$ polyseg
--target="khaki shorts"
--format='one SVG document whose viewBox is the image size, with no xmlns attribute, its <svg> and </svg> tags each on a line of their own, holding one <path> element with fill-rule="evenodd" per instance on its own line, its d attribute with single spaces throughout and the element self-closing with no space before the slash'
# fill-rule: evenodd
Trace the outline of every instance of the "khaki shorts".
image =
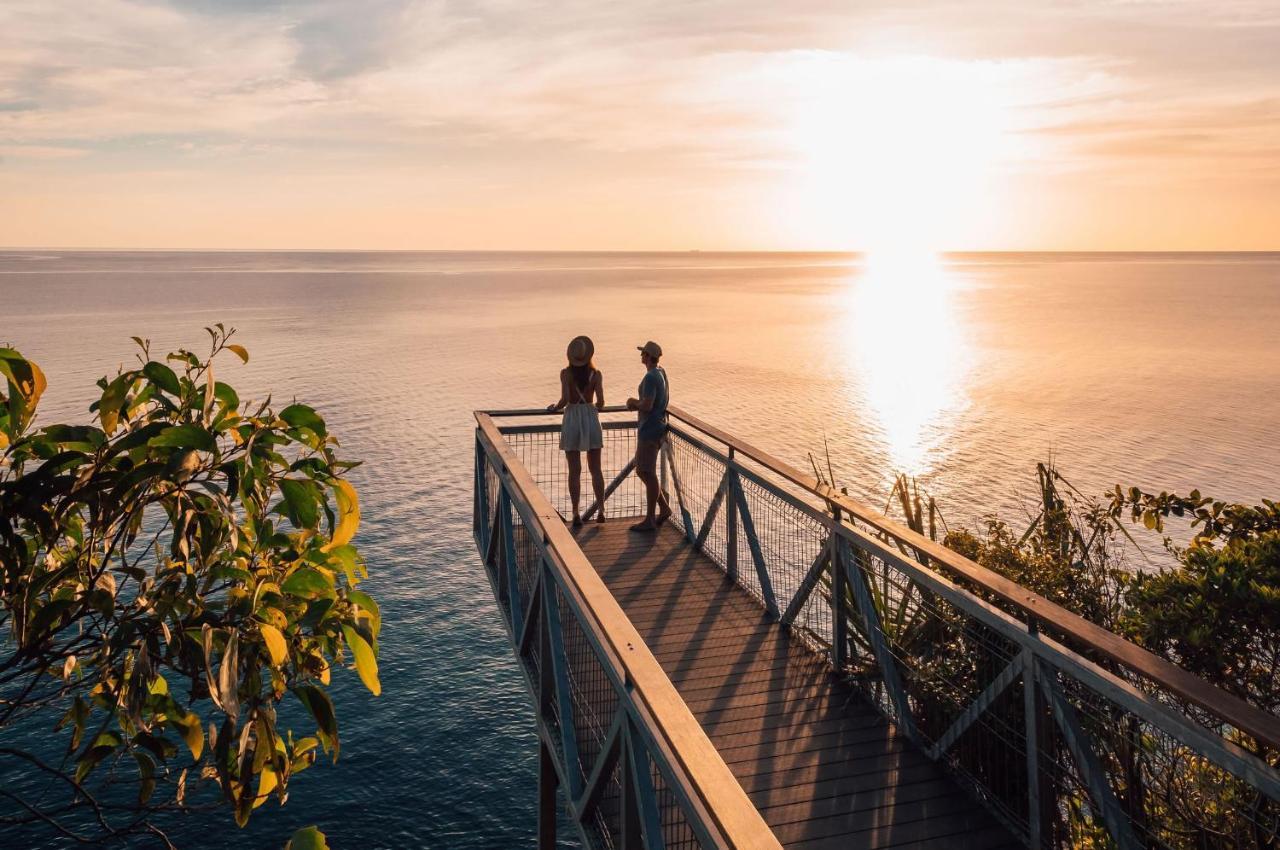
<svg viewBox="0 0 1280 850">
<path fill-rule="evenodd" d="M 661 438 L 655 440 L 637 439 L 635 462 L 637 474 L 643 477 L 656 477 L 657 462 L 661 443 Z"/>
</svg>

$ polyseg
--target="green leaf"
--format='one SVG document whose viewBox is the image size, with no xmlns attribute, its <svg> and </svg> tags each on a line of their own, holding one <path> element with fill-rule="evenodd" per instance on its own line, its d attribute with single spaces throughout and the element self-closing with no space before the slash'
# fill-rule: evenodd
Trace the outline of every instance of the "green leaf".
<svg viewBox="0 0 1280 850">
<path fill-rule="evenodd" d="M 54 728 L 55 732 L 68 723 L 72 723 L 72 737 L 68 747 L 68 752 L 73 751 L 79 747 L 84 728 L 91 711 L 90 705 L 77 695 L 70 707 Z"/>
<path fill-rule="evenodd" d="M 362 681 L 370 691 L 377 697 L 381 692 L 376 656 L 371 646 L 356 630 L 349 626 L 344 625 L 342 629 L 348 646 L 351 650 L 355 660 L 358 673 Z"/>
<path fill-rule="evenodd" d="M 139 803 L 144 804 L 148 801 L 154 791 L 156 785 L 155 776 L 155 764 L 150 757 L 139 751 L 135 750 L 133 754 L 139 770 Z"/>
<path fill-rule="evenodd" d="M 55 599 L 42 606 L 27 625 L 26 640 L 30 643 L 34 643 L 41 638 L 59 622 L 62 617 L 76 605 L 76 601 L 69 599 Z"/>
<path fill-rule="evenodd" d="M 155 361 L 150 361 L 144 365 L 142 370 L 144 375 L 164 391 L 176 396 L 180 394 L 180 387 L 178 379 L 174 371 L 166 365 Z"/>
<path fill-rule="evenodd" d="M 333 596 L 333 581 L 318 570 L 308 567 L 301 567 L 293 572 L 281 585 L 281 590 L 285 593 L 301 597 Z"/>
<path fill-rule="evenodd" d="M 311 529 L 316 526 L 319 514 L 319 491 L 314 482 L 308 480 L 286 479 L 278 481 L 283 497 L 287 515 L 294 526 L 299 529 Z"/>
<path fill-rule="evenodd" d="M 45 377 L 37 365 L 27 360 L 16 349 L 0 348 L 0 375 L 6 377 L 9 391 L 7 401 L 7 415 L 0 416 L 0 422 L 8 438 L 16 438 L 30 422 L 40 398 L 47 385 Z M 0 394 L 0 400 L 4 400 L 4 394 Z"/>
<path fill-rule="evenodd" d="M 293 404 L 281 411 L 279 417 L 293 428 L 307 428 L 322 437 L 326 435 L 325 424 L 323 420 L 311 407 L 300 404 Z"/>
<path fill-rule="evenodd" d="M 313 826 L 308 826 L 296 831 L 286 846 L 286 850 L 329 850 L 326 840 L 326 836 Z"/>
<path fill-rule="evenodd" d="M 292 689 L 292 693 L 300 700 L 317 723 L 319 737 L 326 748 L 332 750 L 336 762 L 339 749 L 338 728 L 332 702 L 325 690 L 313 685 L 300 685 Z"/>
<path fill-rule="evenodd" d="M 193 449 L 211 452 L 216 451 L 216 442 L 214 436 L 202 427 L 194 425 L 178 425 L 165 428 L 160 434 L 148 441 L 148 445 L 155 447 L 171 447 Z"/>
<path fill-rule="evenodd" d="M 110 620 L 113 616 L 115 608 L 115 598 L 112 592 L 104 588 L 96 588 L 90 592 L 88 600 L 91 607 L 100 613 L 105 619 Z"/>
<path fill-rule="evenodd" d="M 367 594 L 362 591 L 353 590 L 348 592 L 348 599 L 353 603 L 359 606 L 363 613 L 368 615 L 372 635 L 376 638 L 380 632 L 380 609 L 376 602 Z"/>
<path fill-rule="evenodd" d="M 324 547 L 325 553 L 328 557 L 328 564 L 339 566 L 343 570 L 352 586 L 356 585 L 362 577 L 366 577 L 367 573 L 356 548 L 350 545 L 342 545 L 344 546 Z"/>
<path fill-rule="evenodd" d="M 120 412 L 134 377 L 134 373 L 125 373 L 118 376 L 108 384 L 103 393 L 99 402 L 98 411 L 103 428 L 107 435 L 113 434 L 119 421 Z"/>
<path fill-rule="evenodd" d="M 227 409 L 234 409 L 238 408 L 240 401 L 237 393 L 232 387 L 222 382 L 215 382 L 215 396 Z"/>
<path fill-rule="evenodd" d="M 88 773 L 99 763 L 122 745 L 123 740 L 117 733 L 110 731 L 104 731 L 97 736 L 77 761 L 75 776 L 76 782 L 81 782 Z"/>
<path fill-rule="evenodd" d="M 44 437 L 64 449 L 88 452 L 93 452 L 102 446 L 105 441 L 105 436 L 100 429 L 90 426 L 73 426 L 59 424 L 46 427 L 40 433 Z"/>
</svg>

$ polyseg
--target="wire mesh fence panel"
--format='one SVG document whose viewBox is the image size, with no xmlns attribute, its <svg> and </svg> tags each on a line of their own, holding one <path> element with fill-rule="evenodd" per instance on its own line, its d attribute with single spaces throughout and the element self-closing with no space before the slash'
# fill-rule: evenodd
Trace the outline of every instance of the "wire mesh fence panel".
<svg viewBox="0 0 1280 850">
<path fill-rule="evenodd" d="M 618 695 L 593 646 L 567 601 L 562 588 L 555 583 L 555 596 L 560 616 L 561 633 L 565 655 L 579 762 L 578 771 L 584 779 L 589 776 L 598 757 L 603 750 L 618 708 Z"/>
<path fill-rule="evenodd" d="M 663 846 L 669 850 L 696 850 L 702 846 L 678 796 L 669 787 L 667 778 L 659 765 L 651 761 L 647 766 L 650 771 L 651 782 L 654 788 L 657 806 L 660 818 Z"/>
<path fill-rule="evenodd" d="M 515 426 L 522 429 L 505 434 L 507 442 L 543 494 L 564 519 L 573 517 L 568 456 L 559 447 L 559 425 L 535 426 Z M 607 489 L 633 460 L 636 448 L 634 427 L 629 423 L 618 421 L 604 421 L 603 445 L 600 451 L 602 489 Z M 624 518 L 642 515 L 646 509 L 645 491 L 642 483 L 633 475 L 627 475 L 605 499 L 605 518 Z M 595 502 L 590 459 L 587 452 L 578 452 L 579 510 L 584 513 Z"/>
<path fill-rule="evenodd" d="M 686 532 L 696 537 L 705 530 L 702 552 L 723 569 L 727 569 L 727 506 L 722 492 L 726 469 L 724 463 L 704 452 L 676 430 L 668 432 L 668 449 L 670 462 L 674 469 L 673 479 L 678 479 L 680 484 L 679 500 L 690 515 L 691 522 Z M 708 526 L 706 521 L 714 505 L 715 511 Z"/>
<path fill-rule="evenodd" d="M 1133 834 L 1136 844 L 1147 847 L 1190 848 L 1215 847 L 1255 850 L 1280 846 L 1280 804 L 1120 703 L 1068 676 L 1051 674 L 1071 710 L 1101 772 L 1101 777 Z M 1088 818 L 1064 806 L 1060 816 L 1063 838 L 1073 840 L 1093 827 Z M 1059 731 L 1053 760 L 1069 764 L 1077 782 L 1083 784 L 1082 767 L 1071 752 L 1061 753 L 1065 738 Z"/>
<path fill-rule="evenodd" d="M 773 596 L 780 611 L 785 611 L 801 589 L 815 565 L 824 563 L 829 534 L 826 526 L 743 474 L 739 477 L 741 492 L 751 518 L 752 528 Z M 829 607 L 815 605 L 806 607 L 793 626 L 812 638 L 815 646 L 829 646 L 831 639 L 831 620 Z M 746 577 L 757 596 L 763 592 L 749 541 L 746 542 L 750 572 Z"/>
</svg>

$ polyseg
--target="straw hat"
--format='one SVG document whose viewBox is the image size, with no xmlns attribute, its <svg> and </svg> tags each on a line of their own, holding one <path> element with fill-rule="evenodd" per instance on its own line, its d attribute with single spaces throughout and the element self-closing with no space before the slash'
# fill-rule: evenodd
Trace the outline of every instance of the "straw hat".
<svg viewBox="0 0 1280 850">
<path fill-rule="evenodd" d="M 572 366 L 585 366 L 590 362 L 594 352 L 594 345 L 591 339 L 583 334 L 572 339 L 567 348 L 567 357 Z"/>
</svg>

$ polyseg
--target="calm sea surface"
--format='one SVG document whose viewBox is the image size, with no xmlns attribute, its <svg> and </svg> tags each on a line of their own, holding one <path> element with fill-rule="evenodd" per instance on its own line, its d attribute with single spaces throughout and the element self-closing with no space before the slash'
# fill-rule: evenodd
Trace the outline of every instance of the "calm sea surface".
<svg viewBox="0 0 1280 850">
<path fill-rule="evenodd" d="M 357 541 L 370 563 L 369 590 L 383 602 L 382 697 L 372 699 L 351 675 L 334 678 L 343 739 L 343 759 L 301 775 L 288 806 L 260 808 L 249 827 L 237 832 L 225 812 L 181 821 L 171 832 L 190 847 L 278 847 L 298 825 L 317 823 L 335 847 L 527 847 L 533 840 L 535 745 L 529 711 L 469 535 L 472 409 L 541 406 L 554 400 L 566 342 L 581 332 L 593 337 L 610 404 L 632 395 L 642 372 L 634 347 L 650 338 L 663 344 L 675 403 L 803 467 L 828 444 L 837 480 L 865 500 L 883 504 L 895 469 L 912 473 L 941 501 L 949 524 L 974 524 L 993 511 L 1017 521 L 1034 486 L 1034 464 L 1051 456 L 1076 487 L 1094 493 L 1118 482 L 1246 500 L 1280 496 L 1280 355 L 1280 254 L 1028 254 L 868 259 L 837 255 L 392 253 L 91 253 L 29 250 L 0 252 L 0 338 L 42 365 L 50 381 L 41 420 L 86 421 L 96 379 L 133 359 L 132 334 L 151 338 L 156 349 L 206 345 L 203 325 L 223 321 L 252 352 L 248 366 L 228 357 L 218 373 L 245 397 L 306 400 L 323 414 L 349 457 L 365 461 L 353 474 L 365 520 Z M 33 834 L 0 844 L 57 846 Z"/>
</svg>

